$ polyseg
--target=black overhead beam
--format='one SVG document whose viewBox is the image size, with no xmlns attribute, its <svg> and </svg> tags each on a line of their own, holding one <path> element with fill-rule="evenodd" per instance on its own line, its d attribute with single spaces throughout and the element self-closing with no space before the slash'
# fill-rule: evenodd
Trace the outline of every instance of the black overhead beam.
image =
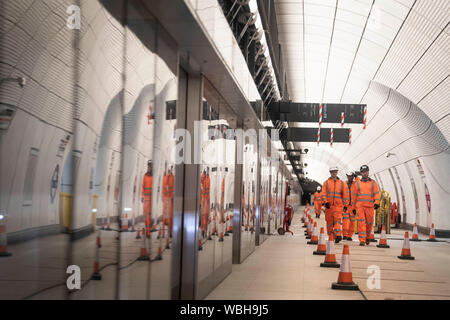
<svg viewBox="0 0 450 320">
<path fill-rule="evenodd" d="M 285 128 L 281 130 L 279 136 L 280 140 L 284 141 L 301 142 L 317 142 L 317 134 L 318 128 L 304 128 L 292 127 L 290 128 Z M 349 128 L 333 128 L 333 143 L 349 143 Z M 320 128 L 320 142 L 330 142 L 331 138 L 331 128 Z"/>
<path fill-rule="evenodd" d="M 268 110 L 272 121 L 278 120 L 292 122 L 319 122 L 319 103 L 299 103 L 280 101 L 271 102 Z M 341 123 L 341 113 L 344 112 L 344 123 L 362 124 L 364 119 L 364 107 L 367 105 L 361 104 L 323 104 L 322 117 L 322 123 Z"/>
</svg>

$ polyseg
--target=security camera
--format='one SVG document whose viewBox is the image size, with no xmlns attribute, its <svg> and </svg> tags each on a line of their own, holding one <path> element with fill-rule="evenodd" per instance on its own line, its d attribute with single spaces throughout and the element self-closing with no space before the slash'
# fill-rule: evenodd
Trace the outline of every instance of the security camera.
<svg viewBox="0 0 450 320">
<path fill-rule="evenodd" d="M 388 153 L 385 154 L 386 158 L 388 158 L 393 155 L 395 155 L 395 153 L 386 152 Z"/>
<path fill-rule="evenodd" d="M 307 154 L 309 150 L 308 149 L 304 149 L 305 154 Z"/>
<path fill-rule="evenodd" d="M 18 77 L 20 78 L 17 78 L 18 83 L 22 89 L 26 84 L 26 78 L 22 77 Z"/>
</svg>

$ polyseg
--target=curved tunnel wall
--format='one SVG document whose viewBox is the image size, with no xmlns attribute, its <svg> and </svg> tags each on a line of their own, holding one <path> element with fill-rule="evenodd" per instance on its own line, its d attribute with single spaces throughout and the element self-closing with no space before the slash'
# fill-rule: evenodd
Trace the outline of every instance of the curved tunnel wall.
<svg viewBox="0 0 450 320">
<path fill-rule="evenodd" d="M 361 130 L 353 144 L 342 157 L 341 165 L 348 164 L 355 168 L 364 162 L 371 167 L 372 174 L 377 174 L 395 202 L 400 200 L 400 212 L 405 215 L 406 222 L 412 224 L 416 222 L 419 226 L 430 227 L 433 222 L 437 229 L 450 229 L 450 211 L 446 202 L 450 193 L 450 189 L 445 182 L 450 180 L 450 146 L 447 139 L 449 132 L 441 131 L 422 109 L 405 97 L 396 91 L 376 82 L 372 82 L 365 100 L 373 116 L 369 118 L 367 130 Z M 389 169 L 391 169 L 400 197 L 402 188 L 405 195 L 405 204 L 402 199 L 398 199 Z M 430 209 L 428 205 L 427 196 L 431 201 Z M 388 152 L 393 154 L 385 157 Z"/>
</svg>

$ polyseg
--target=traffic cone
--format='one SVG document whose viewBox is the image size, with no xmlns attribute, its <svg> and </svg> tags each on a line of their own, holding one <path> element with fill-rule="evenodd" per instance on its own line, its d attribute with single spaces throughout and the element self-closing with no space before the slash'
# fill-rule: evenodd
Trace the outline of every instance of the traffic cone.
<svg viewBox="0 0 450 320">
<path fill-rule="evenodd" d="M 350 262 L 349 247 L 346 243 L 343 248 L 343 252 L 341 258 L 341 264 L 338 279 L 336 283 L 332 283 L 331 289 L 346 290 L 359 290 L 359 286 L 353 282 L 352 278 L 352 274 Z"/>
<path fill-rule="evenodd" d="M 311 239 L 312 234 L 313 230 L 313 225 L 312 221 L 310 221 L 308 226 L 306 235 L 306 239 Z"/>
<path fill-rule="evenodd" d="M 137 231 L 136 239 L 141 239 L 141 233 L 139 229 Z M 143 227 L 143 232 L 144 234 L 145 230 Z"/>
<path fill-rule="evenodd" d="M 432 242 L 437 242 L 437 241 L 435 237 L 435 231 L 434 224 L 432 224 L 431 227 L 430 232 L 429 239 L 426 240 Z"/>
<path fill-rule="evenodd" d="M 162 252 L 161 241 L 162 241 L 160 238 L 160 245 L 158 246 L 157 255 L 154 260 L 162 260 Z"/>
<path fill-rule="evenodd" d="M 110 218 L 111 217 L 107 216 L 106 228 L 105 226 L 103 226 L 103 230 L 111 231 L 112 229 L 110 227 Z"/>
<path fill-rule="evenodd" d="M 391 248 L 389 247 L 391 246 L 387 245 L 387 242 L 385 226 L 383 224 L 382 229 L 379 244 L 376 246 L 379 248 Z"/>
<path fill-rule="evenodd" d="M 99 272 L 99 249 L 100 249 L 96 244 L 96 249 L 94 265 L 94 270 L 92 275 L 91 276 L 91 280 L 101 280 L 102 278 L 101 274 Z"/>
<path fill-rule="evenodd" d="M 411 256 L 409 240 L 409 233 L 405 231 L 403 246 L 400 257 L 399 255 L 398 257 L 399 259 L 408 260 L 413 260 L 416 259 L 412 256 Z"/>
<path fill-rule="evenodd" d="M 96 243 L 97 247 L 100 248 L 102 247 L 101 242 L 101 229 L 99 228 L 97 232 Z"/>
<path fill-rule="evenodd" d="M 372 225 L 371 233 L 370 234 L 368 238 L 369 242 L 374 242 L 376 243 L 377 241 L 374 236 L 374 225 Z"/>
<path fill-rule="evenodd" d="M 312 232 L 311 240 L 306 243 L 308 244 L 318 244 L 318 235 L 317 224 L 318 223 L 314 222 L 314 226 L 313 233 Z"/>
<path fill-rule="evenodd" d="M 325 255 L 326 253 L 326 246 L 324 233 L 324 229 L 325 228 L 321 227 L 319 239 L 318 243 L 317 250 L 312 253 L 315 255 Z"/>
<path fill-rule="evenodd" d="M 135 232 L 136 231 L 135 228 L 135 219 L 133 215 L 131 226 L 131 232 Z"/>
<path fill-rule="evenodd" d="M 147 246 L 146 237 L 143 237 L 143 244 L 141 248 L 140 249 L 140 257 L 139 255 L 138 260 L 142 261 L 146 261 L 150 259 L 148 255 L 147 248 Z"/>
<path fill-rule="evenodd" d="M 410 241 L 422 241 L 419 238 L 418 233 L 418 229 L 416 223 L 414 223 L 413 232 L 412 237 Z"/>
<path fill-rule="evenodd" d="M 229 221 L 230 219 L 228 214 L 225 225 L 224 228 L 225 226 L 225 231 L 224 236 L 229 236 L 229 223 L 230 223 Z"/>
<path fill-rule="evenodd" d="M 171 249 L 170 244 L 170 239 L 168 236 L 166 239 L 166 247 L 164 248 L 168 249 Z"/>
<path fill-rule="evenodd" d="M 324 262 L 320 264 L 320 267 L 326 267 L 339 268 L 340 266 L 341 265 L 336 262 L 336 258 L 334 250 L 334 238 L 333 234 L 330 234 L 327 242 L 326 253 Z"/>
<path fill-rule="evenodd" d="M 0 257 L 7 257 L 12 255 L 7 249 L 7 238 L 6 227 L 6 223 L 5 219 L 6 219 L 4 215 L 3 214 L 0 218 Z"/>
<path fill-rule="evenodd" d="M 219 224 L 218 228 L 219 230 L 219 240 L 217 241 L 222 242 L 224 241 L 223 224 Z"/>
<path fill-rule="evenodd" d="M 128 232 L 128 214 L 123 214 L 121 218 L 121 232 Z"/>
</svg>

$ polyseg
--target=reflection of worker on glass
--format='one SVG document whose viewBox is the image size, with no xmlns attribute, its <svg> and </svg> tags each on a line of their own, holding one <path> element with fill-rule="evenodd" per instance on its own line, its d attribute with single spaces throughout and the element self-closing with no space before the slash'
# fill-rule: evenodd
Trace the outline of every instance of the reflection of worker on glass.
<svg viewBox="0 0 450 320">
<path fill-rule="evenodd" d="M 151 222 L 152 200 L 152 162 L 150 159 L 147 163 L 147 171 L 144 175 L 142 183 L 141 194 L 141 201 L 143 204 L 143 210 L 145 226 L 146 234 L 149 237 L 151 230 Z"/>
<path fill-rule="evenodd" d="M 201 194 L 200 192 L 201 200 L 201 208 L 202 214 L 201 225 L 200 227 L 202 231 L 203 236 L 205 236 L 205 232 L 207 231 L 207 227 L 210 214 L 210 186 L 209 167 L 207 167 L 207 169 L 202 172 L 200 184 Z"/>
<path fill-rule="evenodd" d="M 163 210 L 163 224 L 164 226 L 168 225 L 169 213 L 169 175 L 167 167 L 167 162 L 165 162 L 164 168 L 163 183 L 162 190 Z"/>
<path fill-rule="evenodd" d="M 173 216 L 173 212 L 174 192 L 174 182 L 173 167 L 172 165 L 168 171 L 168 183 L 167 181 L 168 187 L 167 193 L 168 203 L 168 219 L 167 223 L 169 231 L 169 237 L 172 237 Z"/>
</svg>

